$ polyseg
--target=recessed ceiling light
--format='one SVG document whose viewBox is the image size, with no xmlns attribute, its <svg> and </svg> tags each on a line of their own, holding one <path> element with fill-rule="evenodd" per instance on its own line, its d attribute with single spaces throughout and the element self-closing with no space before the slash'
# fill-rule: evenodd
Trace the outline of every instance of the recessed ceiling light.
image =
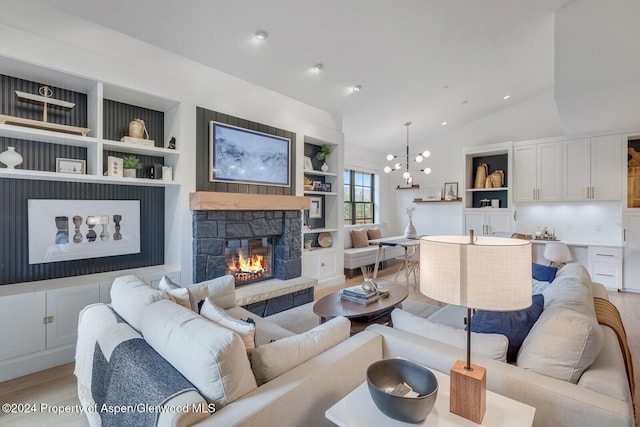
<svg viewBox="0 0 640 427">
<path fill-rule="evenodd" d="M 467 100 L 463 100 L 461 103 L 461 105 L 465 105 L 468 104 L 469 101 Z"/>
<path fill-rule="evenodd" d="M 446 121 L 444 121 L 440 124 L 443 126 L 447 125 L 449 123 Z"/>
<path fill-rule="evenodd" d="M 447 89 L 449 89 L 449 85 L 444 85 L 442 88 L 446 90 Z"/>
<path fill-rule="evenodd" d="M 260 30 L 255 32 L 254 37 L 258 40 L 265 40 L 268 36 L 268 32 L 264 30 Z"/>
<path fill-rule="evenodd" d="M 352 87 L 352 92 L 357 92 L 361 91 L 362 87 L 362 85 L 356 85 Z"/>
<path fill-rule="evenodd" d="M 510 99 L 511 95 L 506 95 L 502 98 L 505 100 L 506 100 Z"/>
<path fill-rule="evenodd" d="M 324 64 L 320 63 L 316 63 L 312 68 L 313 71 L 318 72 L 322 71 L 324 68 Z"/>
</svg>

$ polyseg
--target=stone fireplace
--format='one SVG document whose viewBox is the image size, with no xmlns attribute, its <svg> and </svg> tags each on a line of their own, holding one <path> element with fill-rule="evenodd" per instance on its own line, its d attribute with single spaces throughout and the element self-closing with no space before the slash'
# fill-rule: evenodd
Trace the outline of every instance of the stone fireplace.
<svg viewBox="0 0 640 427">
<path fill-rule="evenodd" d="M 267 238 L 272 241 L 273 256 L 271 262 L 271 272 L 268 278 L 272 276 L 281 280 L 287 280 L 301 276 L 302 261 L 301 226 L 301 212 L 286 210 L 254 210 L 250 211 L 193 211 L 193 221 L 194 283 L 196 283 L 229 274 L 228 264 L 229 243 L 245 241 L 247 247 L 249 241 L 262 241 Z M 243 284 L 243 280 L 236 280 L 236 284 Z"/>
<path fill-rule="evenodd" d="M 309 199 L 305 197 L 205 192 L 198 192 L 190 194 L 190 206 L 193 213 L 193 282 L 198 283 L 228 274 L 235 274 L 238 304 L 261 316 L 265 316 L 313 301 L 313 291 L 316 281 L 302 277 L 302 209 L 309 209 Z M 250 255 L 261 256 L 263 261 L 269 261 L 267 267 L 238 267 L 241 252 L 243 258 Z"/>
</svg>

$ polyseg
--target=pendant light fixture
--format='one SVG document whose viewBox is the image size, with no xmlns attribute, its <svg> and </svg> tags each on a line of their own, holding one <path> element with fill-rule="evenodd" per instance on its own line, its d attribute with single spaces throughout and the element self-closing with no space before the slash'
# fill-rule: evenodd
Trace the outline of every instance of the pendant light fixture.
<svg viewBox="0 0 640 427">
<path fill-rule="evenodd" d="M 413 180 L 410 169 L 410 162 L 412 161 L 416 163 L 422 163 L 424 159 L 430 157 L 430 151 L 426 150 L 416 155 L 410 155 L 409 136 L 409 126 L 413 123 L 409 121 L 404 124 L 406 128 L 406 154 L 400 155 L 388 154 L 386 158 L 389 162 L 399 159 L 404 159 L 405 169 L 402 176 L 408 186 L 412 184 Z M 396 163 L 391 166 L 387 165 L 384 169 L 385 174 L 395 171 L 399 171 L 403 169 L 403 165 L 400 161 L 396 161 Z M 426 167 L 418 170 L 426 174 L 431 174 L 431 168 Z"/>
</svg>

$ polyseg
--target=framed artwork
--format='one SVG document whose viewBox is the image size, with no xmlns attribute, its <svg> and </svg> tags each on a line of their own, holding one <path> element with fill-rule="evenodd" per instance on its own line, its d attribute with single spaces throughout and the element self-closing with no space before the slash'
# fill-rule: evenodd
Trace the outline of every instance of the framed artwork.
<svg viewBox="0 0 640 427">
<path fill-rule="evenodd" d="M 313 191 L 323 191 L 323 185 L 322 181 L 313 181 Z"/>
<path fill-rule="evenodd" d="M 313 171 L 313 167 L 311 158 L 307 156 L 304 156 L 304 170 L 307 171 Z"/>
<path fill-rule="evenodd" d="M 309 212 L 309 218 L 322 218 L 322 197 L 311 197 L 311 200 Z"/>
<path fill-rule="evenodd" d="M 323 183 L 322 186 L 322 191 L 326 192 L 330 192 L 332 191 L 332 187 L 331 183 Z"/>
<path fill-rule="evenodd" d="M 112 156 L 108 156 L 107 161 L 107 176 L 123 177 L 123 159 L 119 157 Z"/>
<path fill-rule="evenodd" d="M 28 199 L 28 242 L 29 264 L 36 264 L 140 253 L 140 200 L 80 200 L 58 199 Z"/>
<path fill-rule="evenodd" d="M 209 143 L 210 169 L 209 182 L 228 182 L 258 184 L 286 187 L 290 187 L 290 139 L 237 127 L 221 123 L 210 121 Z"/>
<path fill-rule="evenodd" d="M 86 174 L 86 161 L 81 159 L 56 158 L 56 172 L 62 173 L 81 174 Z"/>
<path fill-rule="evenodd" d="M 445 183 L 444 188 L 444 192 L 445 200 L 456 200 L 458 197 L 458 183 L 456 182 L 452 182 L 450 183 Z"/>
</svg>

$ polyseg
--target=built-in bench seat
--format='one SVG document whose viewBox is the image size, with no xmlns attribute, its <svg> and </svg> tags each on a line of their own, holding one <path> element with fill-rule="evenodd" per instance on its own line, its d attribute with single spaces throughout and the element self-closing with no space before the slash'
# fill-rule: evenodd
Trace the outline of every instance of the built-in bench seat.
<svg viewBox="0 0 640 427">
<path fill-rule="evenodd" d="M 377 228 L 380 230 L 382 237 L 390 237 L 387 224 L 385 223 L 376 223 L 374 224 L 368 224 L 346 225 L 344 236 L 344 270 L 347 277 L 352 278 L 354 273 L 360 270 L 361 267 L 374 266 L 378 250 L 378 246 L 374 245 L 366 247 L 356 248 L 354 247 L 351 235 L 351 231 L 355 229 L 370 229 Z M 386 247 L 380 254 L 380 262 L 395 258 L 404 256 L 404 248 L 399 247 Z"/>
</svg>

